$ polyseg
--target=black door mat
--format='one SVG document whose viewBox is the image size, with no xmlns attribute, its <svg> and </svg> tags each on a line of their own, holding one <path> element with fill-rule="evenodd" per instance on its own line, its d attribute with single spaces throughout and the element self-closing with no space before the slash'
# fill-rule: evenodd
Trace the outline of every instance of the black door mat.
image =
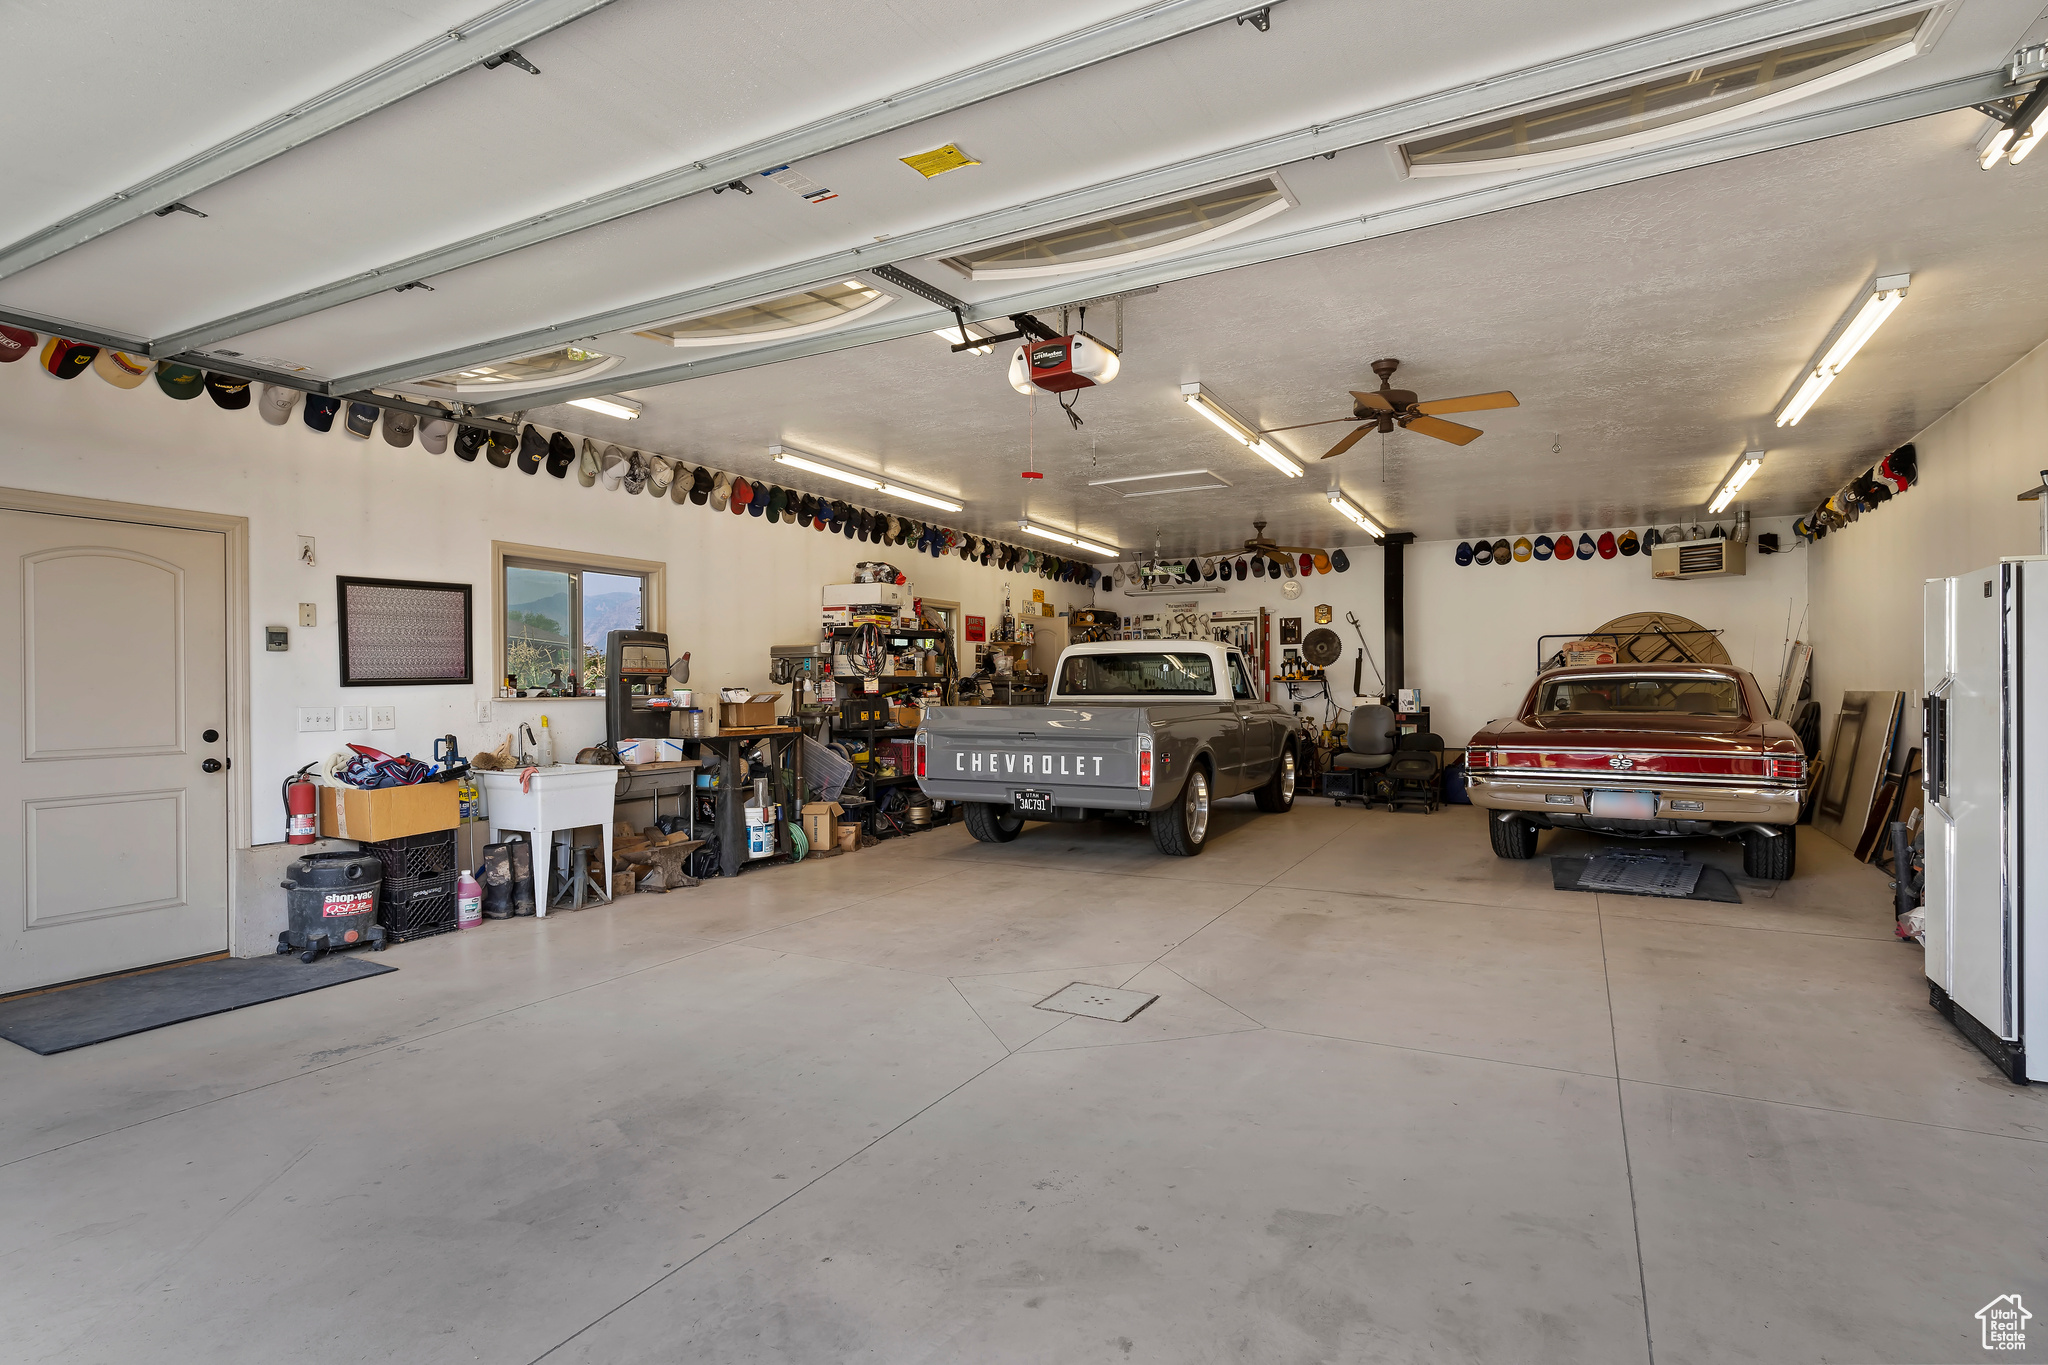
<svg viewBox="0 0 2048 1365">
<path fill-rule="evenodd" d="M 1719 869 L 1705 866 L 1692 893 L 1682 897 L 1658 895 L 1652 898 L 1668 900 L 1678 899 L 1741 904 L 1742 899 L 1728 875 Z M 1578 885 L 1588 858 L 1558 856 L 1550 858 L 1554 889 L 1565 891 L 1591 891 Z M 1603 889 L 1599 894 L 1651 894 L 1620 889 Z"/>
<path fill-rule="evenodd" d="M 0 1002 L 0 1037 L 44 1056 L 389 972 L 397 969 L 352 954 L 326 956 L 308 965 L 295 955 L 211 960 L 103 980 Z"/>
</svg>

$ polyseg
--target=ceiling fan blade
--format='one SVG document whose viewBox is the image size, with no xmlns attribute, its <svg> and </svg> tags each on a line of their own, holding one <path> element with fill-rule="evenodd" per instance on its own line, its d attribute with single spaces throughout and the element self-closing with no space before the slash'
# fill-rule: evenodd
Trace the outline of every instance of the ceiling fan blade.
<svg viewBox="0 0 2048 1365">
<path fill-rule="evenodd" d="M 1376 425 L 1361 425 L 1345 436 L 1321 458 L 1327 459 L 1340 455 L 1347 451 L 1368 433 L 1376 429 Z"/>
<path fill-rule="evenodd" d="M 1519 402 L 1512 393 L 1505 391 L 1417 403 L 1414 410 L 1424 414 L 1437 414 L 1517 407 Z"/>
<path fill-rule="evenodd" d="M 1355 401 L 1365 407 L 1390 412 L 1395 410 L 1393 404 L 1382 394 L 1374 392 L 1348 391 Z"/>
<path fill-rule="evenodd" d="M 1260 434 L 1269 434 L 1319 425 L 1366 420 L 1353 415 L 1338 418 L 1277 428 L 1263 429 Z"/>
<path fill-rule="evenodd" d="M 1462 446 L 1468 444 L 1485 433 L 1478 429 L 1447 421 L 1428 415 L 1415 415 L 1404 423 L 1407 429 Z"/>
</svg>

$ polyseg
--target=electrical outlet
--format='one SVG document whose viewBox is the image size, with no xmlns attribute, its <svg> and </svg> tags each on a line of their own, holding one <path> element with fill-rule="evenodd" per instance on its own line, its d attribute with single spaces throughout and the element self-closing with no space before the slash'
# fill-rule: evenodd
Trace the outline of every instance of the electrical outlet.
<svg viewBox="0 0 2048 1365">
<path fill-rule="evenodd" d="M 317 608 L 315 603 L 299 603 L 299 626 L 310 628 L 317 626 Z"/>
<path fill-rule="evenodd" d="M 488 725 L 491 721 L 492 707 L 489 699 L 481 699 L 476 702 L 476 722 L 481 725 Z"/>
<path fill-rule="evenodd" d="M 300 707 L 298 711 L 298 732 L 332 731 L 336 728 L 335 719 L 335 709 L 331 707 Z"/>
<path fill-rule="evenodd" d="M 342 717 L 341 728 L 350 732 L 370 729 L 369 712 L 368 706 L 351 706 L 342 708 Z"/>
<path fill-rule="evenodd" d="M 395 706 L 370 707 L 371 717 L 370 728 L 374 731 L 396 730 L 397 726 L 396 710 Z"/>
<path fill-rule="evenodd" d="M 311 536 L 298 536 L 298 560 L 304 567 L 312 567 L 316 566 L 315 549 L 315 538 Z"/>
</svg>

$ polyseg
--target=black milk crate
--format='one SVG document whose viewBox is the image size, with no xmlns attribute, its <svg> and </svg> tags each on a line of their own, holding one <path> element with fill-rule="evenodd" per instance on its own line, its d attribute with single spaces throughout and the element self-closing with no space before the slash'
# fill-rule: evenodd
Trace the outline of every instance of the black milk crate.
<svg viewBox="0 0 2048 1365">
<path fill-rule="evenodd" d="M 364 843 L 364 850 L 378 857 L 383 867 L 383 876 L 385 884 L 415 882 L 456 873 L 457 830 L 438 831 L 375 843 Z"/>
<path fill-rule="evenodd" d="M 448 873 L 438 877 L 383 883 L 378 916 L 392 941 L 402 943 L 415 939 L 455 930 L 459 927 L 455 873 Z"/>
<path fill-rule="evenodd" d="M 1350 799 L 1358 795 L 1356 775 L 1352 770 L 1331 770 L 1323 773 L 1321 779 L 1322 787 L 1321 794 L 1328 798 Z"/>
</svg>

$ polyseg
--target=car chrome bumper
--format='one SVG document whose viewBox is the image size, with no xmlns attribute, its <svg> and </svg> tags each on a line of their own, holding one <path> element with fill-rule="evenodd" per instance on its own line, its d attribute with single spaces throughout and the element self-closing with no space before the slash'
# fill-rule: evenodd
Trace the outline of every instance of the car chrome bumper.
<svg viewBox="0 0 2048 1365">
<path fill-rule="evenodd" d="M 1789 786 L 1692 785 L 1661 787 L 1640 783 L 1588 783 L 1581 780 L 1536 781 L 1519 775 L 1507 779 L 1475 772 L 1468 777 L 1467 792 L 1474 806 L 1535 816 L 1564 817 L 1562 824 L 1581 825 L 1590 821 L 1589 798 L 1592 790 L 1649 791 L 1656 797 L 1656 820 L 1692 825 L 1757 824 L 1797 824 L 1802 806 L 1802 788 Z"/>
</svg>

